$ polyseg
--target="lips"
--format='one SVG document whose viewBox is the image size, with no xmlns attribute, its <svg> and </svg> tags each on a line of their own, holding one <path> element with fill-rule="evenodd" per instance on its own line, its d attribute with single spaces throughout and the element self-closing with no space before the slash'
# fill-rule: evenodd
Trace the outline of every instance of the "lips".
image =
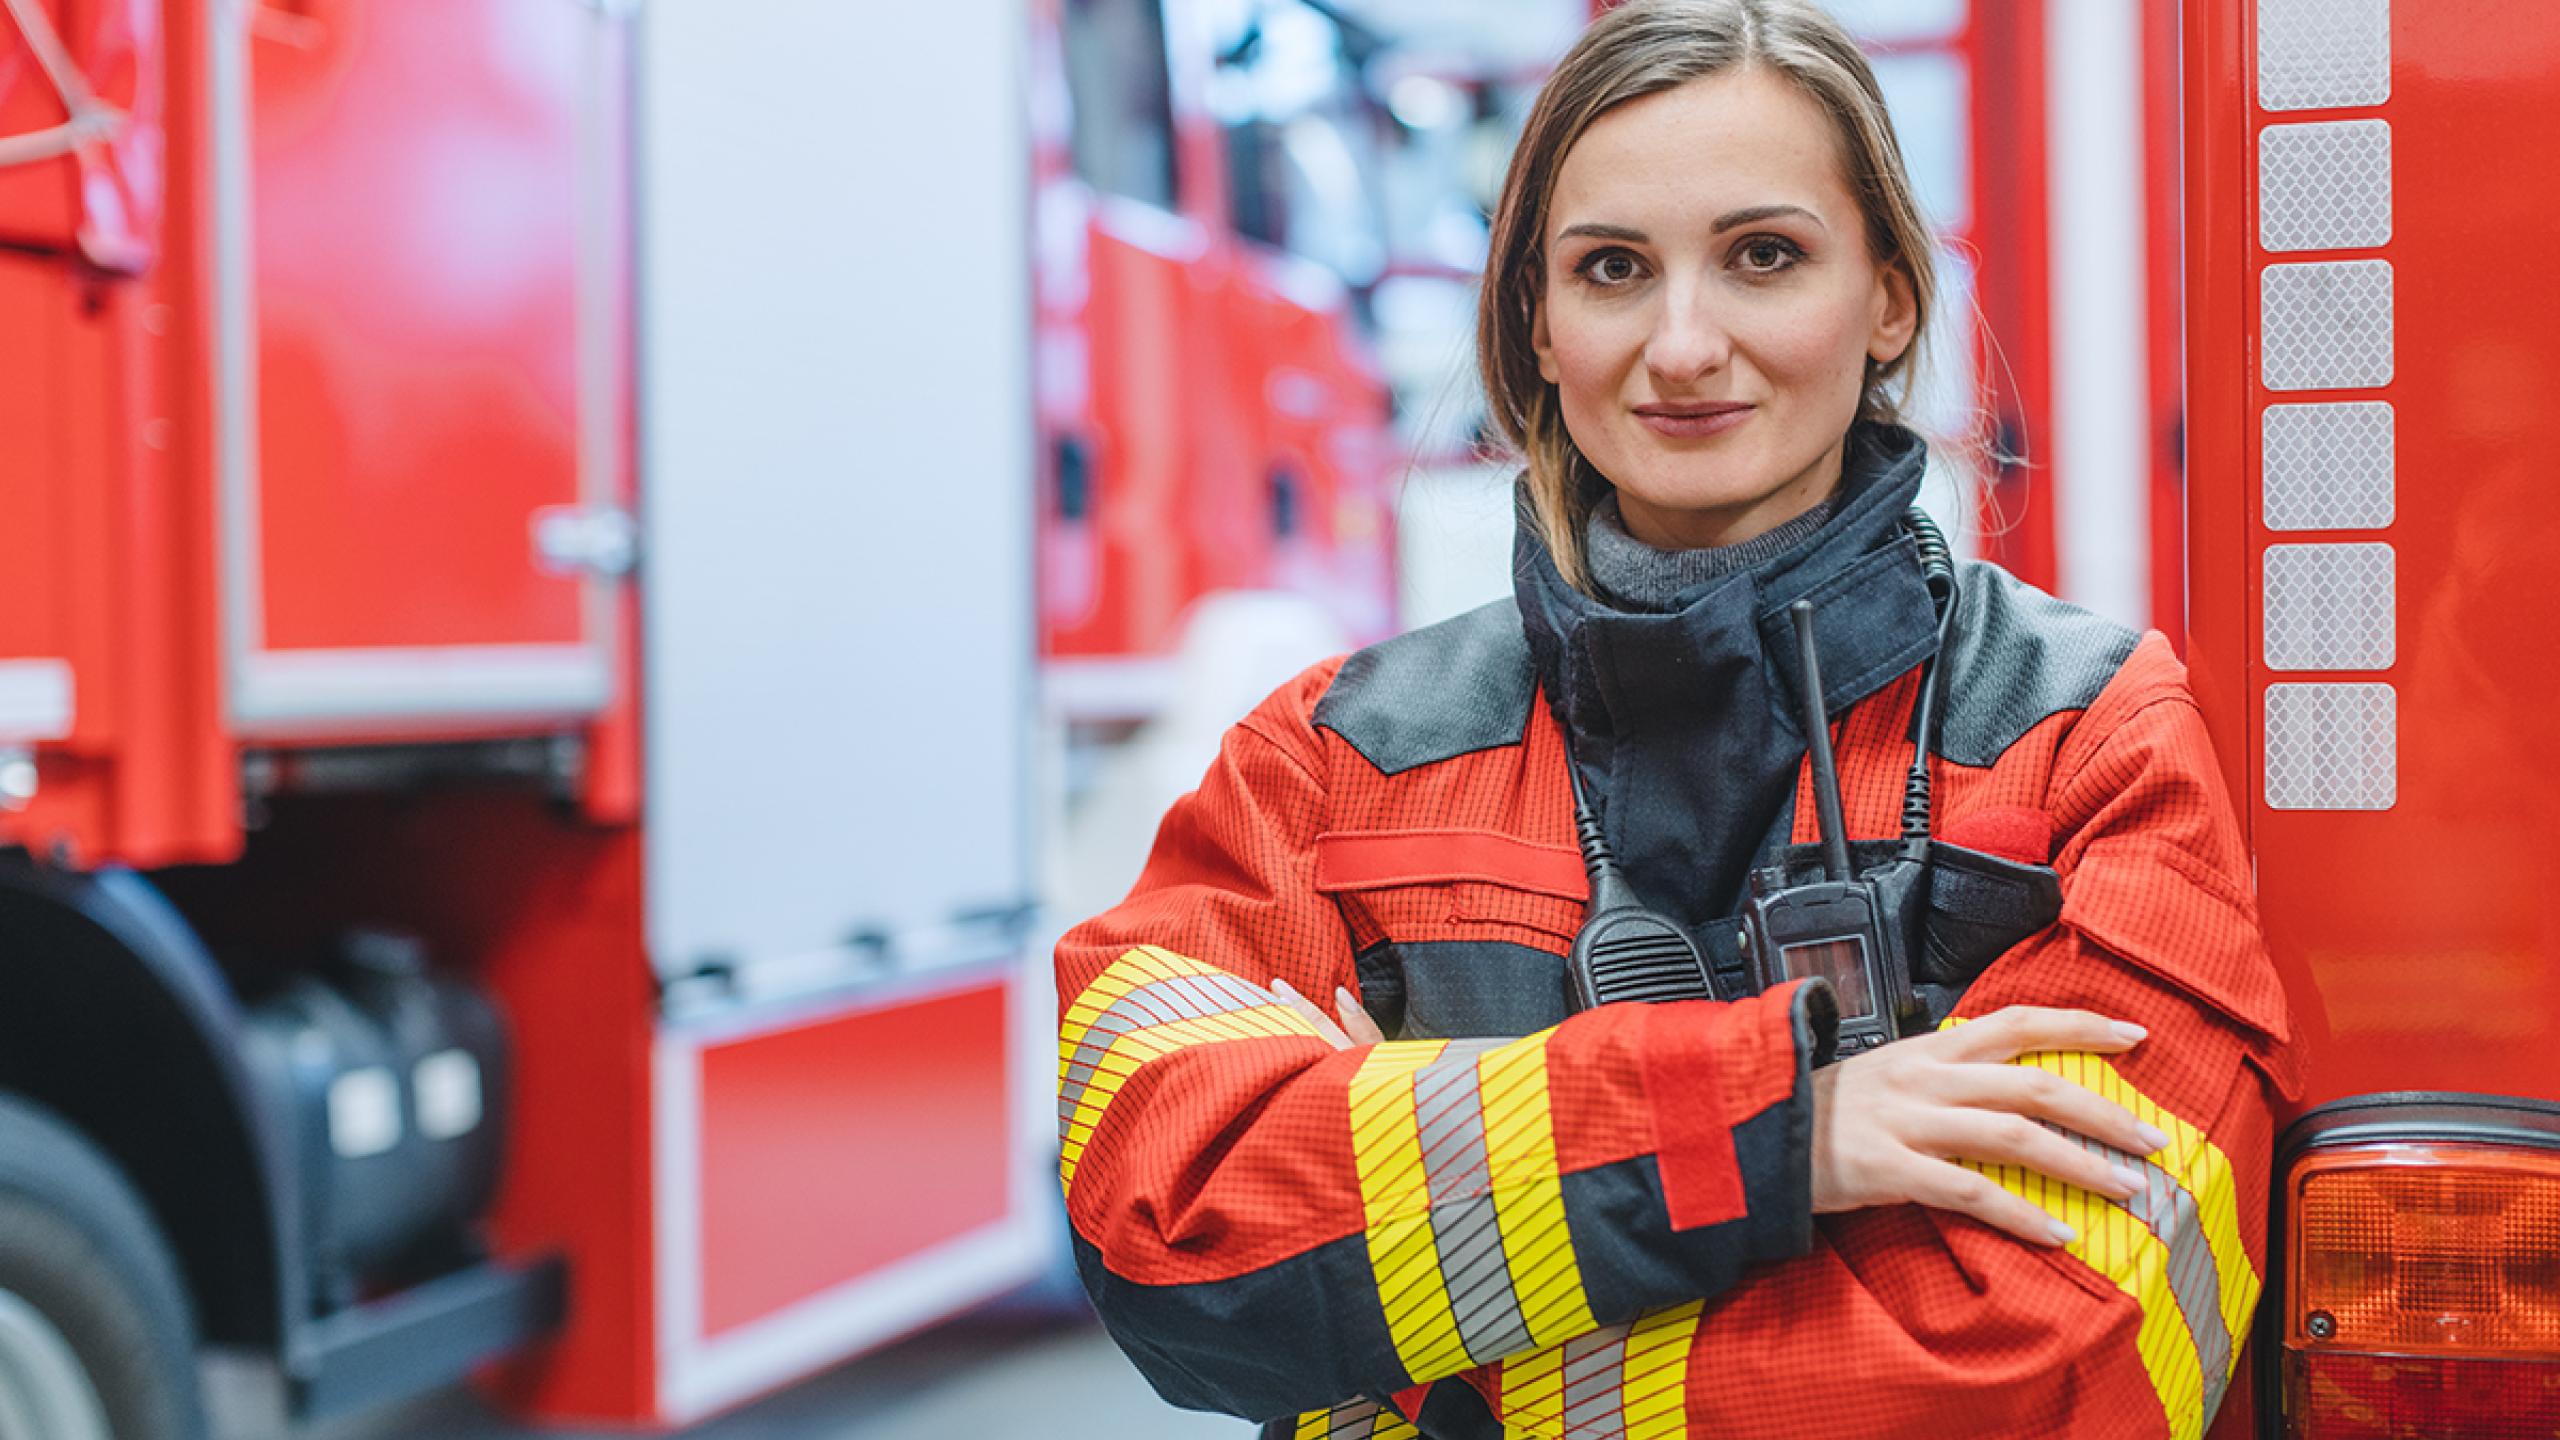
<svg viewBox="0 0 2560 1440">
<path fill-rule="evenodd" d="M 1734 428 L 1750 416 L 1755 407 L 1739 401 L 1684 404 L 1655 403 L 1635 407 L 1635 414 L 1647 428 L 1668 438 L 1694 438 L 1717 434 Z"/>
</svg>

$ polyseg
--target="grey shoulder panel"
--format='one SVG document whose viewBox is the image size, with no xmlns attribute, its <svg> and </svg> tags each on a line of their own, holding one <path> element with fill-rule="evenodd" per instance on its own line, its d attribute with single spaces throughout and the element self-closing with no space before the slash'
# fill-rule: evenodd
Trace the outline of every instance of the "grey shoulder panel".
<svg viewBox="0 0 2560 1440">
<path fill-rule="evenodd" d="M 1988 564 L 1970 561 L 1961 568 L 1959 605 L 1946 675 L 1939 753 L 1953 763 L 1986 768 L 2033 727 L 2055 714 L 2086 708 L 2121 668 L 2140 638 L 2136 632 L 2051 596 Z"/>
<path fill-rule="evenodd" d="M 1383 773 L 1392 774 L 1480 750 L 1521 742 L 1536 691 L 1532 660 L 1515 601 L 1505 599 L 1361 650 L 1346 659 L 1313 711 L 1312 723 L 1335 732 Z"/>
</svg>

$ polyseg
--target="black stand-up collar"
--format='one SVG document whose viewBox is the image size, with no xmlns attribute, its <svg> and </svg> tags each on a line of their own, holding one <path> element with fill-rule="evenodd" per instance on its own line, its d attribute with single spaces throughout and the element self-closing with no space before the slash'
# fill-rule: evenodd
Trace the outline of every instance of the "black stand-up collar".
<svg viewBox="0 0 2560 1440">
<path fill-rule="evenodd" d="M 1749 868 L 1791 809 L 1795 778 L 1804 750 L 1795 648 L 1786 608 L 1799 599 L 1813 600 L 1826 706 L 1833 717 L 1927 658 L 1936 646 L 1935 617 L 1912 540 L 1900 523 L 1922 483 L 1926 446 L 1907 429 L 1861 424 L 1849 433 L 1837 513 L 1804 543 L 1751 569 L 1710 581 L 1663 614 L 1622 610 L 1564 583 L 1533 524 L 1521 524 L 1515 550 L 1515 591 L 1542 688 L 1570 735 L 1586 784 L 1605 799 L 1604 819 L 1611 844 L 1638 888 L 1656 906 L 1693 924 L 1732 914 Z"/>
</svg>

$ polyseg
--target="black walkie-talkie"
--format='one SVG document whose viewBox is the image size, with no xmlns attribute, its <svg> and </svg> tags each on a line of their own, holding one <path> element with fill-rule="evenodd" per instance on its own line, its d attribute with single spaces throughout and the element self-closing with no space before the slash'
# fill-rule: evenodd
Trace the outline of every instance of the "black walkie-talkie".
<svg viewBox="0 0 2560 1440">
<path fill-rule="evenodd" d="M 1897 1039 L 1914 1008 L 1907 951 L 1908 897 L 1885 892 L 1918 877 L 1920 867 L 1889 867 L 1883 875 L 1859 876 L 1853 871 L 1813 629 L 1812 603 L 1800 600 L 1789 608 L 1795 634 L 1822 859 L 1820 879 L 1792 885 L 1783 866 L 1754 870 L 1741 914 L 1743 948 L 1755 992 L 1789 980 L 1819 977 L 1829 982 L 1839 1003 L 1838 1049 L 1844 1057 Z"/>
</svg>

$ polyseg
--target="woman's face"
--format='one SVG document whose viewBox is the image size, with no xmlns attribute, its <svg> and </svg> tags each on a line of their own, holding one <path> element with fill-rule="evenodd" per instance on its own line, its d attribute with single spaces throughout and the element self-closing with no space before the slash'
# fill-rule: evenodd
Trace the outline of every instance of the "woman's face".
<svg viewBox="0 0 2560 1440">
<path fill-rule="evenodd" d="M 1616 488 L 1629 532 L 1658 548 L 1692 548 L 1745 541 L 1811 509 L 1836 487 L 1846 432 L 1858 410 L 1868 360 L 1891 361 L 1910 343 L 1917 318 L 1908 275 L 1869 256 L 1862 213 L 1842 174 L 1833 124 L 1817 102 L 1777 74 L 1745 66 L 1632 101 L 1603 114 L 1576 140 L 1560 169 L 1543 239 L 1545 278 L 1532 336 L 1544 377 L 1558 388 L 1564 425 L 1582 453 Z"/>
</svg>

